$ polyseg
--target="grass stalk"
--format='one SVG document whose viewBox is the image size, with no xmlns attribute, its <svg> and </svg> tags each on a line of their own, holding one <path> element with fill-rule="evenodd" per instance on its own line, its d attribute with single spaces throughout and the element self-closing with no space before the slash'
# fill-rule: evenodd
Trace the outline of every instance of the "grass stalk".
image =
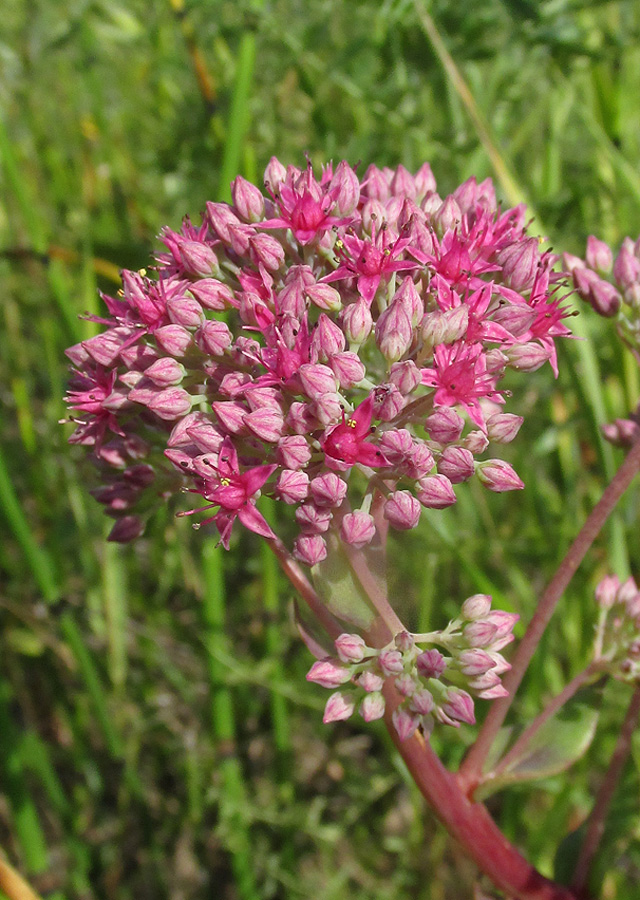
<svg viewBox="0 0 640 900">
<path fill-rule="evenodd" d="M 230 183 L 238 173 L 241 164 L 243 143 L 249 124 L 251 90 L 256 52 L 256 40 L 253 31 L 246 30 L 240 40 L 237 58 L 236 78 L 232 96 L 222 161 L 218 185 L 218 196 L 220 200 L 231 201 Z"/>
</svg>

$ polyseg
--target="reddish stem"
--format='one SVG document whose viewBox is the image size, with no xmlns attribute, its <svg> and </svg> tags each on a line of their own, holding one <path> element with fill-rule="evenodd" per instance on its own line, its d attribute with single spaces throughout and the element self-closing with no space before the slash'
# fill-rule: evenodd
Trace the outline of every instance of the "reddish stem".
<svg viewBox="0 0 640 900">
<path fill-rule="evenodd" d="M 511 669 L 506 675 L 502 683 L 510 695 L 493 703 L 475 742 L 461 766 L 458 775 L 461 785 L 470 795 L 480 782 L 484 764 L 495 738 L 503 723 L 527 668 L 558 602 L 586 554 L 622 495 L 629 486 L 640 467 L 640 439 L 637 439 L 614 477 L 587 519 L 539 601 L 536 611 L 513 657 Z"/>
<path fill-rule="evenodd" d="M 594 802 L 594 806 L 588 820 L 587 830 L 579 855 L 571 887 L 580 898 L 584 897 L 590 866 L 603 835 L 605 822 L 613 796 L 631 747 L 631 741 L 640 713 L 640 687 L 637 687 L 632 696 L 610 764 Z"/>
</svg>

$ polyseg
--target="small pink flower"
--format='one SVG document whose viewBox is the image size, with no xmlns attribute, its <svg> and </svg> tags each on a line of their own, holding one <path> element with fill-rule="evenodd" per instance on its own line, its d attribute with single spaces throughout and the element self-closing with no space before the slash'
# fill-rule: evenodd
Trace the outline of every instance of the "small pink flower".
<svg viewBox="0 0 640 900">
<path fill-rule="evenodd" d="M 376 531 L 374 520 L 371 515 L 362 511 L 358 511 L 351 513 L 347 513 L 343 518 L 341 524 L 340 533 L 343 540 L 356 549 L 361 549 L 372 541 L 375 535 Z"/>
<path fill-rule="evenodd" d="M 326 435 L 322 444 L 322 448 L 326 456 L 344 463 L 350 466 L 359 463 L 367 466 L 376 467 L 386 466 L 387 462 L 381 450 L 367 439 L 370 435 L 373 416 L 374 397 L 371 395 L 358 406 L 348 420 L 345 418 L 342 423 L 332 428 Z"/>
</svg>

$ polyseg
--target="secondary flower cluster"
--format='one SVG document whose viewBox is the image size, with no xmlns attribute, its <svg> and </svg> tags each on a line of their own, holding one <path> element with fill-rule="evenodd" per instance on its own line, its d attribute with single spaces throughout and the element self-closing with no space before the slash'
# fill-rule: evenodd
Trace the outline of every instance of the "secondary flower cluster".
<svg viewBox="0 0 640 900">
<path fill-rule="evenodd" d="M 624 681 L 637 681 L 640 677 L 640 592 L 634 579 L 630 577 L 621 583 L 616 575 L 605 577 L 598 585 L 595 592 L 596 600 L 600 608 L 600 618 L 596 629 L 595 648 L 595 659 L 607 662 L 607 670 L 617 678 Z"/>
<path fill-rule="evenodd" d="M 501 410 L 505 398 L 498 385 L 508 368 L 531 372 L 548 361 L 556 372 L 555 337 L 568 334 L 551 255 L 540 252 L 538 239 L 526 236 L 524 207 L 500 211 L 491 182 L 470 179 L 443 200 L 427 163 L 414 176 L 401 166 L 395 170 L 370 167 L 361 179 L 346 162 L 324 168 L 319 181 L 311 169 L 286 168 L 274 157 L 264 173 L 267 195 L 239 176 L 232 185 L 233 204 L 209 202 L 199 227 L 186 220 L 180 231 L 163 230 L 166 251 L 157 256 L 155 273 L 125 271 L 118 297 L 103 296 L 108 312 L 104 332 L 67 350 L 74 368 L 68 398 L 77 427 L 70 441 L 90 447 L 104 483 L 93 493 L 116 521 L 111 540 L 136 538 L 152 505 L 185 487 L 201 496 L 226 548 L 235 520 L 268 539 L 274 534 L 256 505 L 263 494 L 294 507 L 298 531 L 293 553 L 310 566 L 327 556 L 325 535 L 331 528 L 357 549 L 372 541 L 379 525 L 370 512 L 374 490 L 385 497 L 383 519 L 396 530 L 416 527 L 422 507 L 442 508 L 455 503 L 454 486 L 475 476 L 490 490 L 500 492 L 524 487 L 511 466 L 501 459 L 477 460 L 491 441 L 499 445 L 514 439 L 523 419 Z"/>
<path fill-rule="evenodd" d="M 381 649 L 369 648 L 358 634 L 342 634 L 335 642 L 337 657 L 316 661 L 307 675 L 307 679 L 328 688 L 340 688 L 328 698 L 323 719 L 325 723 L 347 719 L 357 710 L 366 722 L 383 717 L 386 705 L 382 690 L 385 679 L 390 678 L 403 699 L 391 715 L 398 735 L 404 741 L 420 727 L 428 734 L 436 722 L 457 727 L 462 723 L 475 724 L 473 695 L 482 699 L 495 699 L 507 695 L 499 677 L 511 667 L 499 651 L 511 642 L 517 615 L 501 611 L 491 611 L 491 596 L 479 594 L 466 599 L 462 607 L 460 617 L 449 623 L 444 630 L 424 634 L 398 633 L 391 644 Z M 343 688 L 350 681 L 352 687 Z"/>
<path fill-rule="evenodd" d="M 620 335 L 640 365 L 640 236 L 635 242 L 629 237 L 625 238 L 615 259 L 611 248 L 605 243 L 591 235 L 587 241 L 585 259 L 564 253 L 564 265 L 571 274 L 576 291 L 581 298 L 587 302 L 602 316 L 614 318 Z M 640 434 L 640 406 L 628 419 L 619 418 L 603 427 L 603 435 L 616 446 L 629 447 Z"/>
</svg>

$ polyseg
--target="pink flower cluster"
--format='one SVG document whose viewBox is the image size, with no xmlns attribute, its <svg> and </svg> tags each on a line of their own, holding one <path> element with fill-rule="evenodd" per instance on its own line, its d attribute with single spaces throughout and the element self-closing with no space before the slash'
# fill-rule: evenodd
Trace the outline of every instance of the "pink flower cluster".
<svg viewBox="0 0 640 900">
<path fill-rule="evenodd" d="M 313 664 L 306 679 L 328 688 L 338 688 L 327 701 L 323 719 L 325 723 L 347 719 L 357 710 L 366 722 L 381 718 L 385 711 L 385 699 L 381 691 L 386 678 L 392 678 L 398 693 L 404 698 L 391 717 L 402 741 L 411 736 L 420 726 L 427 735 L 436 723 L 459 727 L 461 723 L 475 724 L 474 702 L 470 692 L 480 699 L 495 699 L 507 695 L 499 677 L 511 667 L 499 652 L 513 640 L 513 628 L 519 617 L 515 614 L 491 610 L 491 596 L 479 594 L 466 599 L 460 617 L 449 623 L 446 629 L 425 634 L 398 633 L 391 644 L 380 650 L 368 647 L 358 634 L 342 634 L 335 642 L 337 658 L 325 658 Z M 352 687 L 343 689 L 350 682 Z"/>
<path fill-rule="evenodd" d="M 631 576 L 622 583 L 616 575 L 605 577 L 596 588 L 595 595 L 600 611 L 599 621 L 596 628 L 595 649 L 595 659 L 604 662 L 610 674 L 623 681 L 636 682 L 640 677 L 640 590 Z"/>
<path fill-rule="evenodd" d="M 417 525 L 422 507 L 443 508 L 455 502 L 454 486 L 476 475 L 489 490 L 500 492 L 524 487 L 513 468 L 499 458 L 478 460 L 491 443 L 512 441 L 523 419 L 505 411 L 499 383 L 508 368 L 530 373 L 548 361 L 556 372 L 555 338 L 568 334 L 551 255 L 540 253 L 538 239 L 526 236 L 524 207 L 500 211 L 490 180 L 478 184 L 473 177 L 442 199 L 427 163 L 414 176 L 401 166 L 395 170 L 370 167 L 361 179 L 348 163 L 325 167 L 319 180 L 311 169 L 286 168 L 274 157 L 265 171 L 266 194 L 239 176 L 232 185 L 233 204 L 209 202 L 199 227 L 185 221 L 179 233 L 165 228 L 154 273 L 125 271 L 118 297 L 104 296 L 106 330 L 66 351 L 75 368 L 67 398 L 77 427 L 70 441 L 90 447 L 104 481 L 94 494 L 116 520 L 110 539 L 127 541 L 138 535 L 153 504 L 185 488 L 201 496 L 226 548 L 235 520 L 267 539 L 274 534 L 256 505 L 263 494 L 294 507 L 298 532 L 293 553 L 310 566 L 324 559 L 329 529 L 358 549 L 370 543 L 381 523 L 370 513 L 374 490 L 384 497 L 382 516 L 395 530 Z"/>
<path fill-rule="evenodd" d="M 615 259 L 611 247 L 594 236 L 589 236 L 584 260 L 569 254 L 564 254 L 564 265 L 571 274 L 577 294 L 592 306 L 594 310 L 602 316 L 614 318 L 621 338 L 631 350 L 640 365 L 640 236 L 635 242 L 629 237 L 625 238 Z M 603 435 L 616 446 L 629 447 L 640 435 L 640 406 L 628 419 L 619 418 L 603 427 Z"/>
</svg>

